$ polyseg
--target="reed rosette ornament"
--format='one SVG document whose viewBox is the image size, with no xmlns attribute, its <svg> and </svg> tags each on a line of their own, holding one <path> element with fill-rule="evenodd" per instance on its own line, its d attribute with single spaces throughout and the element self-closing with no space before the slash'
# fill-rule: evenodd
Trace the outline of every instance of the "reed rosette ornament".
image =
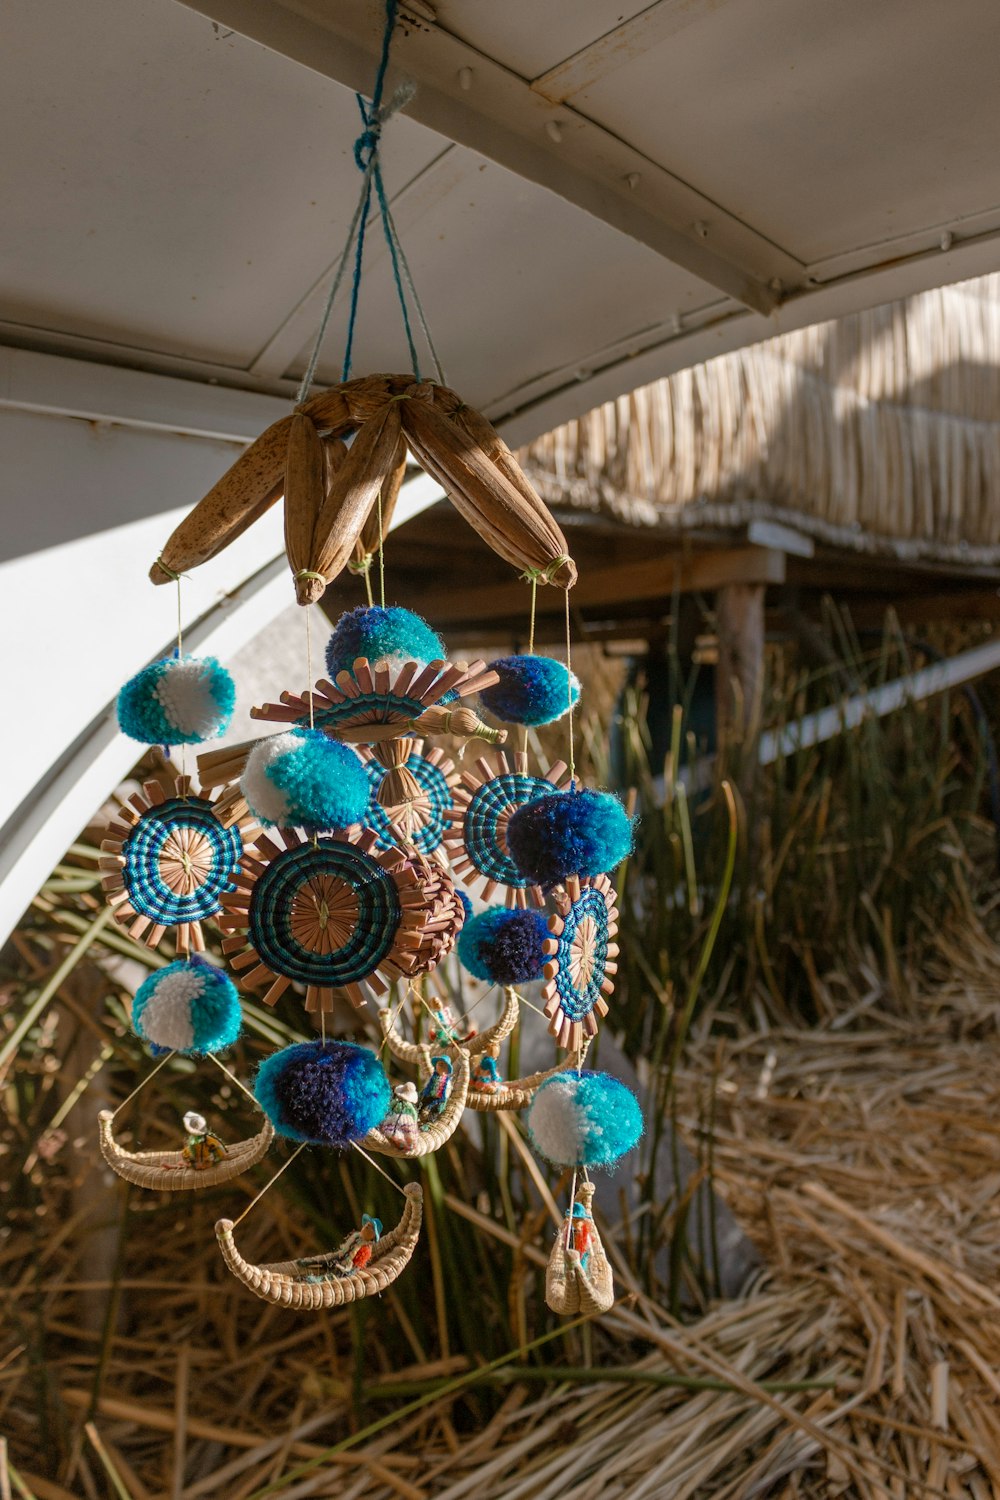
<svg viewBox="0 0 1000 1500">
<path fill-rule="evenodd" d="M 247 855 L 235 891 L 225 897 L 221 926 L 232 934 L 221 945 L 244 987 L 252 991 L 266 986 L 263 1002 L 272 1006 L 293 982 L 306 987 L 306 1010 L 332 1010 L 336 992 L 343 992 L 358 1009 L 367 1004 L 366 991 L 384 995 L 391 980 L 417 972 L 429 940 L 423 928 L 437 913 L 421 887 L 419 871 L 396 851 L 378 851 L 374 832 L 368 831 L 353 839 L 345 835 L 308 840 L 294 831 L 284 830 L 259 838 L 253 851 Z"/>
<path fill-rule="evenodd" d="M 407 847 L 447 865 L 447 858 L 442 847 L 459 778 L 454 764 L 439 747 L 431 747 L 420 739 L 399 738 L 359 749 L 372 788 L 373 798 L 364 821 L 377 834 L 379 848 Z"/>
<path fill-rule="evenodd" d="M 149 573 L 153 583 L 163 584 L 217 555 L 284 495 L 286 549 L 299 604 L 315 603 L 352 558 L 359 568 L 377 550 L 405 473 L 407 450 L 440 485 L 462 516 L 501 557 L 539 582 L 569 589 L 578 576 L 563 534 L 492 424 L 447 387 L 406 375 L 373 375 L 350 381 L 311 397 L 260 435 L 176 528 Z M 343 439 L 354 435 L 349 449 Z"/>
<path fill-rule="evenodd" d="M 576 1049 L 598 1031 L 598 1020 L 608 1013 L 607 997 L 613 993 L 619 947 L 614 941 L 619 926 L 614 886 L 605 874 L 592 877 L 569 877 L 564 887 L 553 894 L 558 911 L 549 918 L 550 938 L 545 946 L 549 957 L 545 967 L 544 1008 L 550 1031 L 561 1047 Z"/>
<path fill-rule="evenodd" d="M 540 907 L 544 905 L 543 889 L 522 874 L 508 851 L 506 833 L 508 821 L 517 809 L 566 785 L 570 780 L 567 766 L 560 760 L 543 775 L 528 774 L 526 754 L 517 751 L 511 758 L 499 751 L 493 759 L 479 758 L 472 769 L 463 772 L 455 794 L 455 808 L 450 815 L 451 828 L 445 840 L 455 872 L 472 890 L 481 885 L 483 899 L 490 902 L 497 891 L 501 891 L 508 906 L 526 907 L 529 899 Z"/>
<path fill-rule="evenodd" d="M 177 953 L 202 952 L 205 946 L 201 922 L 219 913 L 224 896 L 234 888 L 244 857 L 244 843 L 254 824 L 243 801 L 237 797 L 216 801 L 210 793 L 193 791 L 190 777 L 180 777 L 171 791 L 153 778 L 120 806 L 101 845 L 102 884 L 116 921 L 149 947 L 156 948 L 169 928 L 175 931 Z"/>
<path fill-rule="evenodd" d="M 310 714 L 316 729 L 333 738 L 355 746 L 378 745 L 416 735 L 447 735 L 459 738 L 479 737 L 493 743 L 503 743 L 507 732 L 486 726 L 472 709 L 450 697 L 454 693 L 457 699 L 475 694 L 491 675 L 480 660 L 470 664 L 435 661 L 425 665 L 410 660 L 394 668 L 384 661 L 374 665 L 359 657 L 351 670 L 338 672 L 336 685 L 322 678 L 312 690 L 299 695 L 283 691 L 278 701 L 251 708 L 251 719 L 303 728 L 310 725 Z M 205 786 L 225 786 L 240 779 L 251 753 L 261 741 L 253 740 L 203 753 L 198 760 L 199 774 Z"/>
</svg>

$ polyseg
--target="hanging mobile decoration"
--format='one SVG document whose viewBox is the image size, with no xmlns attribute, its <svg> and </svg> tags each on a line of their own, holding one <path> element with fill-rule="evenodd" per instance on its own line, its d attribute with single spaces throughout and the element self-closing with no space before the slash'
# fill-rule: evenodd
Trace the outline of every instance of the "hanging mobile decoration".
<svg viewBox="0 0 1000 1500">
<path fill-rule="evenodd" d="M 279 731 L 200 754 L 198 792 L 183 773 L 172 792 L 153 779 L 117 813 L 104 846 L 104 881 L 117 920 L 153 947 L 173 928 L 180 960 L 149 977 L 135 998 L 133 1028 L 156 1051 L 212 1058 L 237 1038 L 241 1008 L 233 981 L 202 959 L 204 920 L 217 919 L 224 953 L 240 984 L 272 1006 L 293 987 L 319 1019 L 321 1038 L 284 1047 L 261 1063 L 252 1097 L 265 1116 L 257 1138 L 227 1146 L 196 1112 L 186 1115 L 187 1145 L 175 1152 L 128 1152 L 113 1138 L 114 1114 L 100 1116 L 101 1150 L 116 1173 L 146 1186 L 193 1188 L 226 1181 L 262 1157 L 276 1132 L 298 1144 L 277 1175 L 307 1146 L 416 1161 L 455 1139 L 464 1111 L 526 1111 L 530 1142 L 548 1162 L 573 1170 L 570 1206 L 549 1260 L 545 1297 L 557 1312 L 597 1312 L 614 1301 L 610 1266 L 593 1219 L 589 1168 L 612 1163 L 633 1146 L 643 1130 L 637 1102 L 618 1080 L 583 1070 L 586 1053 L 615 982 L 617 914 L 609 872 L 632 850 L 632 822 L 616 798 L 578 785 L 572 739 L 580 685 L 571 668 L 569 591 L 578 576 L 562 532 L 491 424 L 446 385 L 388 205 L 380 164 L 381 129 L 409 96 L 407 85 L 383 100 L 398 0 L 386 0 L 386 25 L 372 101 L 358 100 L 365 128 L 355 145 L 362 190 L 293 412 L 259 436 L 176 528 L 150 572 L 153 583 L 178 583 L 178 649 L 131 678 L 118 697 L 121 728 L 147 743 L 183 746 L 225 734 L 233 712 L 233 681 L 216 660 L 185 657 L 180 629 L 179 575 L 216 556 L 282 498 L 286 552 L 298 604 L 313 605 L 346 567 L 364 577 L 368 603 L 341 616 L 325 649 L 327 677 L 313 681 L 311 609 L 306 611 L 306 690 L 252 708 L 251 717 Z M 460 514 L 531 586 L 531 631 L 526 655 L 454 663 L 429 623 L 385 598 L 384 542 L 410 459 L 437 481 Z M 402 1216 L 388 1232 L 371 1212 L 335 1249 L 280 1263 L 250 1264 L 235 1246 L 236 1219 L 220 1218 L 215 1231 L 228 1269 L 264 1301 L 301 1309 L 339 1306 L 385 1290 L 408 1265 L 421 1232 L 422 1192 L 373 1163 L 405 1197 Z M 358 298 L 373 192 L 384 231 L 410 355 L 411 372 L 350 378 Z M 377 1013 L 386 1052 L 416 1075 L 394 1082 L 372 1049 L 326 1035 L 326 1018 L 340 995 L 360 1009 L 398 980 L 432 1023 L 424 1041 L 418 1019 L 410 1041 L 398 1025 L 402 1001 Z M 520 988 L 541 982 L 550 1031 L 566 1058 L 525 1078 L 504 1079 L 499 1058 L 523 1014 Z M 469 974 L 504 993 L 501 1016 L 481 1033 L 422 985 L 456 949 Z M 311 395 L 328 319 L 353 256 L 350 309 L 341 383 Z M 535 601 L 539 586 L 565 591 L 566 661 L 534 652 Z M 460 775 L 436 738 L 506 743 L 508 731 L 483 721 L 474 705 L 518 731 L 518 750 L 482 758 Z M 566 720 L 569 755 L 544 774 L 528 769 L 528 729 Z M 435 380 L 421 376 L 410 318 L 414 310 L 431 351 Z M 476 914 L 455 879 L 497 904 Z"/>
<path fill-rule="evenodd" d="M 454 870 L 472 890 L 481 885 L 483 898 L 489 902 L 498 890 L 504 893 L 507 906 L 527 906 L 529 898 L 538 907 L 545 905 L 541 884 L 522 873 L 512 857 L 507 842 L 508 824 L 519 809 L 536 800 L 551 795 L 568 781 L 570 775 L 564 762 L 558 762 L 544 776 L 528 774 L 526 753 L 518 750 L 510 760 L 502 751 L 492 761 L 480 757 L 474 768 L 463 772 L 456 794 L 456 808 L 451 816 L 452 828 L 446 839 Z"/>
<path fill-rule="evenodd" d="M 553 894 L 558 911 L 549 918 L 543 993 L 550 1031 L 560 1046 L 576 1048 L 596 1034 L 599 1019 L 608 1013 L 607 997 L 613 993 L 619 947 L 613 940 L 618 932 L 618 917 L 614 887 L 605 874 L 592 877 L 570 877 L 563 888 Z"/>
<path fill-rule="evenodd" d="M 102 883 L 116 920 L 151 949 L 158 946 L 168 928 L 174 929 L 178 954 L 205 949 L 202 921 L 219 913 L 223 896 L 234 888 L 244 854 L 244 840 L 252 821 L 244 804 L 232 800 L 221 809 L 208 793 L 193 794 L 189 778 L 181 776 L 170 794 L 157 779 L 148 781 L 120 807 L 101 846 Z"/>
</svg>

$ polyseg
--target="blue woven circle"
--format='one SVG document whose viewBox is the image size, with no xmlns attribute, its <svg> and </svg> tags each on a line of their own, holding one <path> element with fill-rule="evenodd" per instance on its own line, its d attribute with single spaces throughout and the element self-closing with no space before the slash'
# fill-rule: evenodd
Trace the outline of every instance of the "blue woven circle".
<svg viewBox="0 0 1000 1500">
<path fill-rule="evenodd" d="M 561 1013 L 571 1021 L 580 1021 L 591 1012 L 601 995 L 608 955 L 609 929 L 607 903 L 601 891 L 586 887 L 564 918 L 564 929 L 558 940 L 555 981 Z M 587 917 L 593 919 L 594 931 L 592 948 L 593 956 L 589 979 L 581 987 L 575 983 L 572 974 L 573 948 L 581 926 Z"/>
<path fill-rule="evenodd" d="M 203 919 L 219 911 L 221 894 L 232 890 L 242 854 L 242 841 L 237 827 L 224 827 L 207 800 L 196 798 L 173 798 L 148 809 L 122 844 L 123 880 L 133 910 L 166 927 Z M 177 837 L 185 830 L 198 837 L 198 857 L 194 866 L 195 889 L 186 894 L 173 891 L 163 878 L 162 867 L 165 861 L 178 859 L 180 848 Z"/>
<path fill-rule="evenodd" d="M 508 853 L 500 832 L 500 820 L 506 814 L 553 791 L 552 783 L 544 779 L 516 773 L 502 773 L 483 783 L 472 796 L 464 818 L 463 837 L 466 850 L 475 868 L 490 880 L 514 888 L 524 888 L 533 883 L 522 875 Z"/>
<path fill-rule="evenodd" d="M 391 951 L 402 913 L 395 883 L 376 861 L 353 845 L 321 838 L 316 844 L 302 844 L 275 857 L 256 881 L 249 906 L 248 939 L 263 962 L 276 974 L 319 987 L 339 987 L 360 981 L 370 975 Z M 351 888 L 357 906 L 349 937 L 333 952 L 322 952 L 301 940 L 294 931 L 305 911 L 323 901 L 333 880 Z"/>
<path fill-rule="evenodd" d="M 452 804 L 452 795 L 447 779 L 440 769 L 422 756 L 412 753 L 405 764 L 427 798 L 428 806 L 427 819 L 409 841 L 421 853 L 427 855 L 437 849 L 442 842 L 447 825 L 445 816 Z M 377 833 L 377 847 L 384 849 L 396 847 L 398 839 L 384 809 L 376 800 L 377 791 L 387 773 L 386 769 L 374 758 L 365 763 L 372 790 L 372 796 L 364 819 L 365 825 Z"/>
</svg>

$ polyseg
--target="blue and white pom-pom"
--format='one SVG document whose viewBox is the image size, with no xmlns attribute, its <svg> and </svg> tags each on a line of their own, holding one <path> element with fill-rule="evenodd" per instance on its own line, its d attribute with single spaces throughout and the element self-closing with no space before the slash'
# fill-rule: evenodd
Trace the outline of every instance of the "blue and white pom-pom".
<svg viewBox="0 0 1000 1500">
<path fill-rule="evenodd" d="M 300 827 L 310 831 L 336 832 L 362 820 L 368 809 L 372 786 L 359 755 L 349 746 L 329 738 L 324 732 L 302 727 L 260 741 L 250 754 L 241 781 L 241 790 L 251 812 L 265 826 Z"/>
<path fill-rule="evenodd" d="M 497 673 L 499 682 L 481 691 L 480 698 L 482 705 L 497 718 L 505 722 L 529 726 L 541 726 L 558 720 L 574 707 L 580 698 L 580 682 L 562 661 L 541 655 L 518 655 L 496 659 L 488 664 L 489 669 Z"/>
<path fill-rule="evenodd" d="M 121 688 L 117 701 L 118 724 L 124 734 L 145 744 L 176 745 L 196 744 L 224 734 L 231 720 L 235 704 L 235 684 L 229 672 L 213 657 L 173 656 L 155 662 L 141 670 Z"/>
<path fill-rule="evenodd" d="M 550 935 L 546 919 L 542 913 L 529 909 L 509 909 L 503 906 L 492 906 L 483 912 L 466 920 L 458 939 L 457 949 L 460 962 L 475 977 L 488 982 L 508 986 L 527 983 L 540 978 L 547 959 L 545 945 Z"/>
<path fill-rule="evenodd" d="M 576 1169 L 610 1167 L 637 1144 L 643 1132 L 643 1118 L 636 1096 L 618 1079 L 606 1073 L 568 1071 L 551 1077 L 538 1089 L 527 1114 L 527 1128 L 532 1145 L 539 1154 L 554 1165 Z"/>
<path fill-rule="evenodd" d="M 542 886 L 554 885 L 572 874 L 593 876 L 611 871 L 632 852 L 634 838 L 633 823 L 619 799 L 610 793 L 579 789 L 542 796 L 516 809 L 508 822 L 506 835 L 509 854 L 523 877 Z"/>
<path fill-rule="evenodd" d="M 360 606 L 342 615 L 329 640 L 326 653 L 328 675 L 335 681 L 337 673 L 343 670 L 352 671 L 354 660 L 362 656 L 373 664 L 385 660 L 391 668 L 397 668 L 410 660 L 425 665 L 434 660 L 445 660 L 447 652 L 440 638 L 423 619 L 410 610 L 400 607 Z"/>
<path fill-rule="evenodd" d="M 138 1036 L 160 1050 L 174 1051 L 187 1055 L 201 1055 L 218 1052 L 234 1044 L 240 1032 L 242 1016 L 238 993 L 228 975 L 207 961 L 193 955 L 189 960 L 172 963 L 150 975 L 142 984 L 134 997 L 131 1016 L 133 1028 Z"/>
</svg>

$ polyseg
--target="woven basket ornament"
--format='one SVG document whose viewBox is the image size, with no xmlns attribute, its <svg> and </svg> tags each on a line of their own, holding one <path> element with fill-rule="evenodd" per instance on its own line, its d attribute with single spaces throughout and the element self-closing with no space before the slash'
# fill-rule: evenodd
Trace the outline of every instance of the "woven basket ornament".
<svg viewBox="0 0 1000 1500">
<path fill-rule="evenodd" d="M 306 986 L 306 1010 L 332 1010 L 336 990 L 342 990 L 358 1009 L 367 1003 L 365 989 L 384 995 L 391 980 L 414 973 L 425 943 L 423 931 L 431 910 L 415 869 L 395 851 L 378 852 L 374 833 L 368 831 L 353 839 L 346 834 L 309 841 L 292 830 L 259 837 L 232 892 L 225 897 L 220 925 L 232 933 L 221 945 L 246 990 L 268 986 L 262 1000 L 272 1006 L 293 982 Z"/>
<path fill-rule="evenodd" d="M 117 1175 L 133 1184 L 147 1189 L 177 1191 L 204 1190 L 230 1181 L 263 1159 L 274 1137 L 274 1129 L 266 1118 L 260 1131 L 254 1137 L 228 1145 L 222 1159 L 197 1168 L 178 1150 L 130 1152 L 115 1140 L 113 1129 L 114 1113 L 103 1109 L 99 1115 L 99 1144 L 104 1161 Z"/>
<path fill-rule="evenodd" d="M 331 1269 L 325 1272 L 323 1256 L 273 1264 L 257 1265 L 247 1262 L 237 1249 L 234 1238 L 234 1223 L 227 1219 L 218 1220 L 216 1234 L 225 1261 L 231 1272 L 261 1299 L 282 1306 L 303 1310 L 341 1306 L 384 1291 L 396 1280 L 409 1262 L 418 1242 L 422 1216 L 422 1187 L 416 1183 L 407 1183 L 403 1189 L 406 1201 L 401 1219 L 395 1228 L 380 1237 L 367 1264 L 348 1274 Z"/>
<path fill-rule="evenodd" d="M 614 1304 L 614 1288 L 611 1267 L 592 1216 L 594 1185 L 585 1180 L 577 1189 L 577 1202 L 585 1213 L 588 1233 L 587 1248 L 583 1255 L 572 1247 L 573 1230 L 571 1221 L 560 1227 L 547 1264 L 545 1284 L 545 1301 L 551 1310 L 562 1315 L 594 1315 L 608 1311 Z"/>
<path fill-rule="evenodd" d="M 373 798 L 364 822 L 376 834 L 379 849 L 403 847 L 448 863 L 442 847 L 459 777 L 453 763 L 439 747 L 429 747 L 421 739 L 398 739 L 384 742 L 370 749 L 362 746 L 361 753 L 372 788 Z"/>
<path fill-rule="evenodd" d="M 189 778 L 181 777 L 171 793 L 155 780 L 146 782 L 141 793 L 133 794 L 112 819 L 102 846 L 102 882 L 116 920 L 135 938 L 155 949 L 168 928 L 175 929 L 178 954 L 205 950 L 201 922 L 219 913 L 224 896 L 234 889 L 244 855 L 244 842 L 252 823 L 244 802 L 235 797 L 218 804 L 208 793 L 193 794 Z"/>
<path fill-rule="evenodd" d="M 455 794 L 456 807 L 451 816 L 451 829 L 446 838 L 454 870 L 471 889 L 481 885 L 483 899 L 490 902 L 498 890 L 503 892 L 508 907 L 527 907 L 529 898 L 538 906 L 544 906 L 544 893 L 521 874 L 507 850 L 506 825 L 511 815 L 520 807 L 565 786 L 570 780 L 566 764 L 558 761 L 544 776 L 528 775 L 526 754 L 517 751 L 510 759 L 500 751 L 493 761 L 480 757 L 473 769 L 463 772 Z"/>
<path fill-rule="evenodd" d="M 378 374 L 347 382 L 315 395 L 267 429 L 239 458 L 173 532 L 149 576 L 160 585 L 214 557 L 284 496 L 286 550 L 299 604 L 315 603 L 353 557 L 364 557 L 378 541 L 367 524 L 381 493 L 384 507 L 392 508 L 405 471 L 406 449 L 441 486 L 457 509 L 499 556 L 543 583 L 569 589 L 577 575 L 562 532 L 491 424 L 447 387 L 407 375 Z M 345 451 L 343 440 L 352 433 L 355 441 Z"/>
<path fill-rule="evenodd" d="M 554 893 L 558 912 L 549 918 L 550 937 L 545 946 L 550 957 L 544 969 L 545 983 L 543 991 L 545 1013 L 549 1018 L 549 1030 L 561 1046 L 575 1049 L 598 1031 L 598 1018 L 607 1014 L 606 997 L 613 993 L 619 947 L 614 941 L 619 926 L 614 887 L 606 875 L 592 877 L 570 877 L 563 888 Z"/>
</svg>

